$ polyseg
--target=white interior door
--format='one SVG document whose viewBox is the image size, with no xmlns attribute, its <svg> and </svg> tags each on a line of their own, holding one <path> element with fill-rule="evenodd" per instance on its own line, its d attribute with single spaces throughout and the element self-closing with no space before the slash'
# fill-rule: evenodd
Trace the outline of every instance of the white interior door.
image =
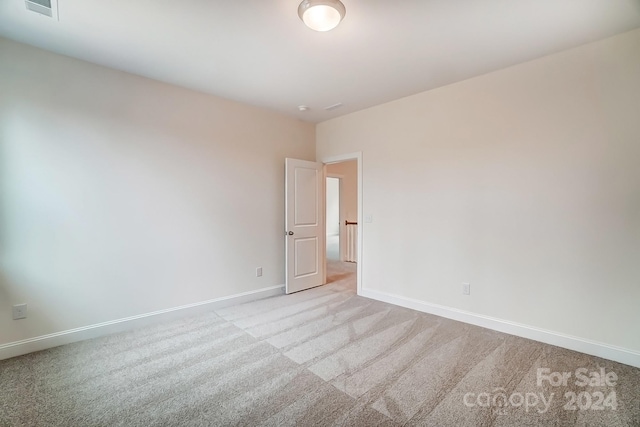
<svg viewBox="0 0 640 427">
<path fill-rule="evenodd" d="M 286 240 L 286 294 L 311 288 L 323 284 L 323 268 L 325 245 L 324 212 L 324 187 L 323 164 L 319 163 L 287 158 L 285 162 L 285 214 Z"/>
</svg>

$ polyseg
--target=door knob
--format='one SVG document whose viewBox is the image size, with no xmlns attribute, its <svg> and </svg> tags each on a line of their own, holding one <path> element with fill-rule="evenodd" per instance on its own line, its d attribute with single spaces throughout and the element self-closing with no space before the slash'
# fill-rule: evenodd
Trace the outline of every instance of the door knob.
<svg viewBox="0 0 640 427">
<path fill-rule="evenodd" d="M 294 235 L 294 232 L 293 231 L 289 231 L 287 234 L 291 236 L 292 235 Z"/>
</svg>

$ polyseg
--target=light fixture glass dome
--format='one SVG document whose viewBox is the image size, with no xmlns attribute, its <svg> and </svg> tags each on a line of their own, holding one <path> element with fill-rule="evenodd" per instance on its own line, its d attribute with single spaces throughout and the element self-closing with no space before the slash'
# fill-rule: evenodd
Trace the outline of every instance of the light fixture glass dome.
<svg viewBox="0 0 640 427">
<path fill-rule="evenodd" d="M 344 17 L 346 13 L 346 9 L 343 3 L 338 0 L 303 0 L 298 9 L 298 13 L 303 22 L 310 28 L 317 31 L 328 31 L 336 27 Z"/>
</svg>

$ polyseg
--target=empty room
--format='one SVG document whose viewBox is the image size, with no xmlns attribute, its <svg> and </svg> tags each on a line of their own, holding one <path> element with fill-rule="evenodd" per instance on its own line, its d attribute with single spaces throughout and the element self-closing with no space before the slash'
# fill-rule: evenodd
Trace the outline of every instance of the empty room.
<svg viewBox="0 0 640 427">
<path fill-rule="evenodd" d="M 0 426 L 640 426 L 640 0 L 404 0 L 290 0 L 202 1 L 0 0 Z"/>
</svg>

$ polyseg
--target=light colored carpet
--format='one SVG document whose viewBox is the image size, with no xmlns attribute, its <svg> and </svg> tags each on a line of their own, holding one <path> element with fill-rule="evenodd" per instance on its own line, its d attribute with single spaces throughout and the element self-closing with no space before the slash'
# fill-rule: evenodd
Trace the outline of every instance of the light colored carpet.
<svg viewBox="0 0 640 427">
<path fill-rule="evenodd" d="M 405 426 L 640 426 L 640 369 L 355 296 L 354 263 L 330 263 L 329 277 L 332 284 L 296 294 L 270 298 L 148 328 L 72 344 L 0 362 L 0 426 L 150 426 L 155 425 L 224 426 Z M 575 371 L 580 368 L 595 371 L 615 372 L 618 378 L 615 385 L 577 387 Z M 537 368 L 549 368 L 550 372 L 572 372 L 567 386 L 553 387 L 547 380 L 539 387 L 536 382 Z M 569 392 L 576 392 L 584 409 L 564 409 L 570 398 Z M 500 392 L 518 404 L 521 396 L 530 404 L 501 406 Z M 615 392 L 617 408 L 611 409 L 612 399 L 598 403 L 601 392 L 603 399 Z M 539 396 L 548 400 L 553 392 L 554 397 L 546 412 Z"/>
</svg>

